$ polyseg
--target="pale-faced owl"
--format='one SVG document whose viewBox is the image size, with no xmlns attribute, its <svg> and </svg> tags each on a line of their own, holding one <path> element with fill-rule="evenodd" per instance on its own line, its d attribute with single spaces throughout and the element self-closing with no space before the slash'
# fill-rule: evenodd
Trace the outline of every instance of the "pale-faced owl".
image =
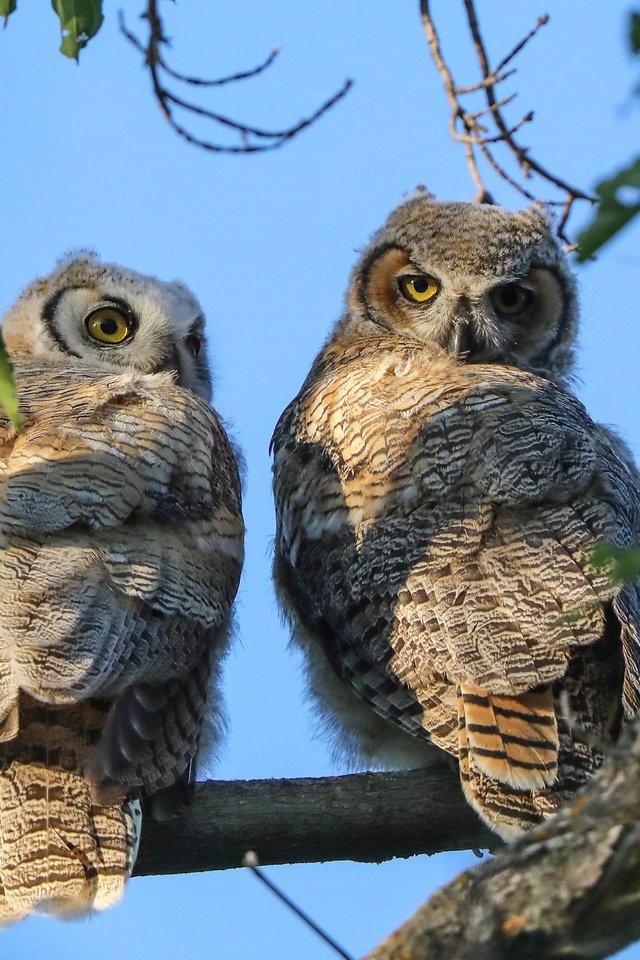
<svg viewBox="0 0 640 960">
<path fill-rule="evenodd" d="M 53 273 L 30 284 L 4 318 L 3 335 L 15 369 L 22 427 L 18 433 L 4 415 L 0 426 L 0 924 L 20 919 L 33 910 L 71 917 L 107 907 L 119 898 L 136 856 L 138 800 L 147 797 L 159 816 L 170 810 L 173 785 L 192 777 L 207 717 L 213 745 L 223 729 L 218 680 L 230 633 L 231 611 L 244 555 L 240 481 L 236 456 L 219 417 L 211 406 L 203 311 L 183 283 L 166 283 L 83 254 L 63 261 Z"/>
</svg>

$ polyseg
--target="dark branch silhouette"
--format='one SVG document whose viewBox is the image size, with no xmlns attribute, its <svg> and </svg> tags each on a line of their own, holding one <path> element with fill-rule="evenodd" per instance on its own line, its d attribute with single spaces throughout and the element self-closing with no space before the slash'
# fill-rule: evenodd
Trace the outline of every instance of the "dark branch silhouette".
<svg viewBox="0 0 640 960">
<path fill-rule="evenodd" d="M 461 86 L 457 84 L 443 54 L 439 36 L 431 10 L 430 0 L 420 0 L 421 16 L 431 55 L 442 80 L 451 111 L 449 129 L 452 139 L 463 144 L 467 162 L 476 190 L 476 201 L 481 202 L 494 202 L 483 180 L 479 163 L 480 157 L 503 180 L 524 198 L 533 202 L 539 198 L 523 184 L 535 174 L 550 186 L 564 194 L 563 200 L 549 200 L 550 205 L 562 208 L 556 229 L 558 234 L 565 243 L 569 243 L 565 230 L 573 205 L 578 199 L 594 203 L 596 199 L 551 172 L 533 157 L 528 149 L 517 140 L 515 135 L 534 119 L 533 111 L 527 112 L 511 125 L 504 118 L 503 109 L 513 101 L 515 94 L 499 99 L 496 92 L 498 86 L 515 73 L 514 69 L 504 70 L 549 20 L 547 15 L 541 16 L 535 25 L 495 67 L 491 68 L 473 0 L 463 0 L 471 40 L 482 79 L 471 86 Z M 519 177 L 512 176 L 496 156 L 495 147 L 505 146 L 519 169 Z M 463 97 L 481 93 L 486 105 L 474 112 L 466 108 Z"/>
<path fill-rule="evenodd" d="M 155 98 L 165 118 L 173 130 L 186 141 L 207 151 L 219 153 L 253 153 L 269 151 L 280 147 L 311 125 L 343 98 L 352 85 L 352 80 L 347 80 L 340 89 L 309 116 L 286 128 L 271 130 L 240 122 L 217 111 L 203 107 L 173 92 L 166 84 L 168 77 L 189 87 L 206 88 L 219 87 L 258 76 L 273 64 L 280 50 L 274 48 L 264 62 L 251 69 L 213 80 L 209 80 L 180 73 L 167 65 L 164 50 L 170 45 L 158 9 L 158 0 L 148 0 L 147 8 L 140 18 L 147 21 L 149 33 L 146 44 L 126 26 L 123 11 L 118 12 L 121 32 L 144 57 L 151 80 Z M 176 110 L 200 117 L 235 133 L 239 143 L 221 143 L 198 136 L 177 119 Z"/>
</svg>

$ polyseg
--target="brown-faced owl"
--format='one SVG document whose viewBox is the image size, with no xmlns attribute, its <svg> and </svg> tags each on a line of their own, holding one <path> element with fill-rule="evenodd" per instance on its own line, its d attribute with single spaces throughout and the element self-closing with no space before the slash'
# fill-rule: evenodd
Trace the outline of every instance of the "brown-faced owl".
<svg viewBox="0 0 640 960">
<path fill-rule="evenodd" d="M 306 657 L 313 694 L 346 747 L 381 766 L 417 767 L 446 756 L 456 760 L 466 798 L 493 829 L 508 839 L 554 812 L 592 773 L 618 735 L 623 719 L 636 711 L 640 686 L 638 582 L 616 585 L 590 562 L 595 548 L 605 540 L 623 548 L 640 540 L 640 497 L 637 474 L 625 445 L 609 430 L 594 423 L 570 390 L 578 312 L 575 283 L 545 210 L 536 206 L 515 214 L 496 206 L 438 202 L 422 189 L 398 206 L 364 251 L 353 271 L 345 311 L 318 355 L 300 391 L 282 415 L 273 436 L 276 515 L 275 576 L 278 594 Z"/>
</svg>

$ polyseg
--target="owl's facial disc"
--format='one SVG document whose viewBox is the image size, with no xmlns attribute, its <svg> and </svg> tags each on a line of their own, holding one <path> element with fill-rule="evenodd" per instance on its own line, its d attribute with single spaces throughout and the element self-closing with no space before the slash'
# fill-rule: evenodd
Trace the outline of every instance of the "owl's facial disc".
<svg viewBox="0 0 640 960">
<path fill-rule="evenodd" d="M 399 248 L 388 248 L 375 257 L 363 276 L 363 299 L 370 319 L 382 327 L 402 335 L 435 344 L 462 359 L 469 359 L 478 347 L 480 340 L 474 325 L 474 313 L 466 296 L 452 296 L 445 283 L 433 270 L 429 271 L 412 260 L 408 252 Z"/>
<path fill-rule="evenodd" d="M 178 280 L 166 282 L 114 264 L 102 264 L 91 252 L 65 260 L 52 274 L 31 283 L 3 318 L 3 334 L 11 355 L 24 354 L 57 362 L 62 358 L 72 357 L 87 363 L 135 371 L 145 374 L 170 374 L 175 384 L 192 391 L 209 403 L 211 396 L 211 379 L 208 367 L 204 316 L 200 304 L 188 288 Z"/>
<path fill-rule="evenodd" d="M 519 275 L 507 275 L 497 283 L 485 274 L 474 275 L 468 271 L 459 277 L 454 268 L 425 262 L 422 256 L 413 257 L 405 249 L 390 247 L 378 252 L 364 268 L 358 289 L 369 319 L 384 329 L 437 346 L 458 359 L 467 362 L 505 362 L 519 365 L 536 364 L 557 336 L 562 317 L 563 303 L 561 286 L 553 270 L 533 266 Z"/>
<path fill-rule="evenodd" d="M 406 251 L 398 248 L 391 248 L 384 251 L 372 261 L 363 278 L 363 297 L 369 316 L 379 325 L 410 335 L 414 326 L 432 309 L 440 293 L 441 285 L 438 278 L 427 273 L 413 263 Z"/>
</svg>

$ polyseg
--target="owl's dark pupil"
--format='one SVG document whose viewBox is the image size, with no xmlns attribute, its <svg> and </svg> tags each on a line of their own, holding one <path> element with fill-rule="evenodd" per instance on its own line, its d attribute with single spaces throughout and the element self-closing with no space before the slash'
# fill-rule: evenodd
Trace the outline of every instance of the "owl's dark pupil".
<svg viewBox="0 0 640 960">
<path fill-rule="evenodd" d="M 116 334 L 118 330 L 118 325 L 116 320 L 112 318 L 108 318 L 101 321 L 100 326 L 102 333 L 106 336 L 111 336 Z"/>
<path fill-rule="evenodd" d="M 425 278 L 416 278 L 413 282 L 414 289 L 418 293 L 424 293 L 428 291 L 429 285 L 429 281 Z"/>
<path fill-rule="evenodd" d="M 515 287 L 507 287 L 502 292 L 502 299 L 504 304 L 508 307 L 512 307 L 518 304 L 522 298 L 522 294 L 519 288 Z"/>
</svg>

